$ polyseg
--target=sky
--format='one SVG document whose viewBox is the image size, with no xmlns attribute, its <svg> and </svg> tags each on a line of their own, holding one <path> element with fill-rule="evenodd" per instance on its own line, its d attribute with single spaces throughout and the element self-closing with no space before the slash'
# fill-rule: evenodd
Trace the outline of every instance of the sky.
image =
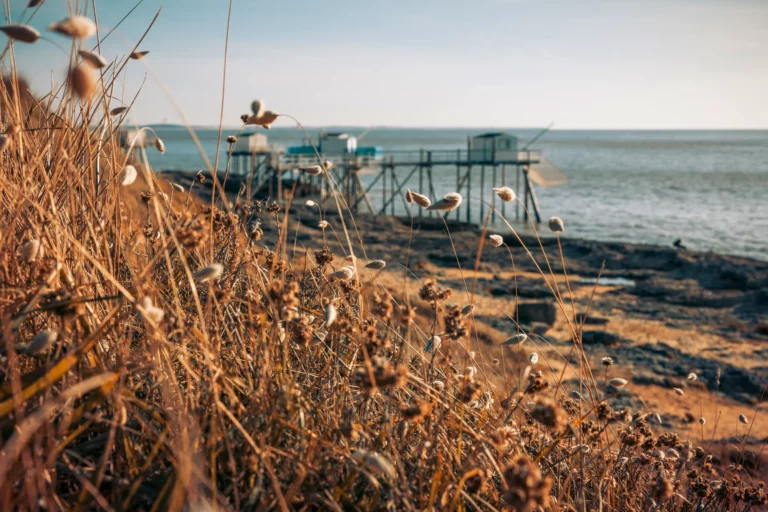
<svg viewBox="0 0 768 512">
<path fill-rule="evenodd" d="M 558 129 L 768 129 L 768 0 L 233 0 L 224 109 L 224 125 L 234 127 L 255 97 L 263 100 L 268 108 L 294 116 L 308 126 L 537 127 L 554 123 Z M 131 117 L 137 123 L 183 122 L 172 104 L 177 103 L 189 124 L 211 126 L 219 123 L 228 0 L 143 0 L 133 13 L 103 44 L 101 53 L 109 60 L 128 54 L 160 9 L 160 14 L 140 48 L 151 52 L 144 61 L 131 61 L 117 94 L 127 102 L 139 92 Z M 47 0 L 29 23 L 42 31 L 45 39 L 33 45 L 15 45 L 17 65 L 37 94 L 45 94 L 66 75 L 68 57 L 49 40 L 69 51 L 69 40 L 43 30 L 50 23 L 66 16 L 79 0 Z M 134 0 L 94 0 L 102 36 L 136 4 Z M 27 21 L 30 11 L 21 16 L 26 0 L 12 0 L 11 22 Z M 95 45 L 94 37 L 83 45 L 89 49 Z"/>
</svg>

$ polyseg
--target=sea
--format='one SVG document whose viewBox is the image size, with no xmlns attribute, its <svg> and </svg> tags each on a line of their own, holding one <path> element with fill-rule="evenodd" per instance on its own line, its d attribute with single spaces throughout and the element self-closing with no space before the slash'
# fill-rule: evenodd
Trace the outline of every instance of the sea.
<svg viewBox="0 0 768 512">
<path fill-rule="evenodd" d="M 385 153 L 425 149 L 434 151 L 467 149 L 467 137 L 490 131 L 502 131 L 518 137 L 520 148 L 539 135 L 529 148 L 540 153 L 567 176 L 567 182 L 555 186 L 535 187 L 544 222 L 539 228 L 546 233 L 546 220 L 553 215 L 562 218 L 566 227 L 566 236 L 606 241 L 614 241 L 671 246 L 678 238 L 689 249 L 741 256 L 768 261 L 768 131 L 616 131 L 550 130 L 543 134 L 538 129 L 414 128 L 328 127 L 325 131 L 343 131 L 359 138 L 358 146 L 380 146 Z M 148 150 L 149 161 L 155 170 L 181 170 L 195 172 L 205 167 L 197 147 L 184 126 L 153 126 L 166 145 L 165 155 Z M 270 144 L 286 147 L 305 144 L 306 138 L 300 129 L 276 127 L 265 132 Z M 456 167 L 436 167 L 432 172 L 437 196 L 456 189 Z M 195 132 L 210 161 L 215 158 L 218 129 L 195 128 Z M 515 214 L 515 207 L 508 207 L 505 216 L 518 231 L 529 232 L 533 229 Z M 360 175 L 364 185 L 370 185 L 377 175 L 374 171 Z M 514 188 L 516 172 L 512 169 L 506 182 Z M 493 227 L 502 231 L 505 227 L 499 218 L 494 218 Z M 224 148 L 217 167 L 223 170 L 226 164 Z M 377 207 L 382 201 L 372 189 L 371 200 Z M 486 199 L 490 199 L 490 177 L 486 177 Z M 315 138 L 322 129 L 308 128 L 309 135 Z M 399 200 L 395 214 L 407 214 Z M 223 136 L 234 135 L 238 131 L 225 129 Z M 480 208 L 478 203 L 471 206 L 479 217 Z M 472 190 L 479 191 L 479 182 L 475 179 Z M 406 185 L 417 191 L 414 180 Z"/>
</svg>

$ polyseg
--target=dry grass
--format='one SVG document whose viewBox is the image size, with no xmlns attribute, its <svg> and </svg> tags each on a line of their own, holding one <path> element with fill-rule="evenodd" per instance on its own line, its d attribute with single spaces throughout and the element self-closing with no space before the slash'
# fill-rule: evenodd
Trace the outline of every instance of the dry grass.
<svg viewBox="0 0 768 512">
<path fill-rule="evenodd" d="M 763 490 L 739 462 L 726 466 L 707 456 L 699 437 L 654 430 L 651 410 L 614 410 L 615 391 L 604 368 L 590 367 L 579 343 L 580 328 L 568 316 L 570 300 L 554 290 L 573 343 L 565 354 L 571 362 L 556 373 L 526 365 L 531 349 L 523 342 L 522 364 L 512 373 L 484 360 L 474 339 L 485 327 L 475 324 L 467 302 L 430 280 L 411 299 L 403 289 L 397 302 L 375 280 L 382 264 L 353 263 L 325 248 L 301 259 L 290 258 L 289 216 L 276 204 L 262 201 L 214 202 L 213 208 L 159 180 L 132 155 L 139 178 L 129 186 L 119 184 L 127 161 L 115 136 L 118 127 L 111 103 L 112 74 L 81 100 L 57 90 L 61 103 L 41 105 L 7 79 L 1 89 L 3 125 L 12 140 L 0 157 L 0 309 L 2 332 L 0 371 L 0 509 L 223 510 L 431 510 L 751 510 L 766 504 Z M 562 381 L 566 369 L 579 380 L 580 399 L 575 399 Z M 277 235 L 265 240 L 259 222 L 275 222 Z M 426 341 L 438 335 L 440 349 L 424 352 Z M 41 243 L 33 258 L 23 247 L 32 239 Z M 469 288 L 473 271 L 461 272 Z M 28 345 L 46 338 L 40 351 Z M 501 358 L 515 353 L 496 348 Z M 544 268 L 540 278 L 555 280 Z"/>
</svg>

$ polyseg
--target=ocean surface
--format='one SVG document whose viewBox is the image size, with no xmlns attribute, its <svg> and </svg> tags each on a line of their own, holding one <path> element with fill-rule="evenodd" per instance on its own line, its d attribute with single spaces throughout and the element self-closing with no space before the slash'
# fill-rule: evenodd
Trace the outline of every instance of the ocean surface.
<svg viewBox="0 0 768 512">
<path fill-rule="evenodd" d="M 564 219 L 567 236 L 599 240 L 670 245 L 679 237 L 688 248 L 768 260 L 768 131 L 581 131 L 551 130 L 529 148 L 538 151 L 568 176 L 567 183 L 551 187 L 535 187 L 544 221 L 552 215 Z M 466 149 L 467 137 L 488 131 L 484 129 L 416 129 L 343 127 L 326 130 L 345 131 L 353 135 L 365 134 L 359 146 L 381 146 L 385 151 Z M 206 167 L 185 128 L 168 126 L 154 127 L 167 146 L 165 155 L 148 150 L 149 163 L 157 170 L 196 170 Z M 298 129 L 274 128 L 266 133 L 270 144 L 289 146 L 303 144 L 303 134 Z M 456 167 L 436 167 L 434 171 L 435 191 L 438 195 L 453 191 L 456 184 Z M 209 158 L 214 159 L 218 130 L 201 128 L 195 130 Z M 520 147 L 537 134 L 538 130 L 502 129 L 518 137 Z M 521 220 L 516 220 L 514 208 L 507 208 L 506 217 L 519 231 L 531 231 Z M 479 203 L 472 205 L 474 221 L 479 221 Z M 375 206 L 382 204 L 374 189 L 370 197 Z M 376 175 L 372 173 L 360 177 L 368 185 Z M 514 188 L 514 170 L 510 170 L 508 181 Z M 473 194 L 479 191 L 479 182 L 473 181 Z M 395 213 L 406 213 L 399 201 Z M 224 169 L 225 157 L 221 155 L 218 168 Z M 486 188 L 490 189 L 489 172 L 486 176 Z M 407 184 L 417 191 L 417 181 Z M 309 129 L 314 138 L 319 129 Z M 236 133 L 225 129 L 224 136 Z"/>
</svg>

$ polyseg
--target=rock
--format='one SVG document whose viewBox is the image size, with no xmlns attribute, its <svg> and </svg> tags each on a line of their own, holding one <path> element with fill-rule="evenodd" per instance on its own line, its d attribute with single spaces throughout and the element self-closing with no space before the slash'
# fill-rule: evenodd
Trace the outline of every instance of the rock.
<svg viewBox="0 0 768 512">
<path fill-rule="evenodd" d="M 554 324 L 556 319 L 556 310 L 554 302 L 544 301 L 533 301 L 529 302 L 519 302 L 515 318 L 521 324 L 529 325 L 537 322 L 546 324 L 550 326 Z"/>
<path fill-rule="evenodd" d="M 603 345 L 613 345 L 630 342 L 628 340 L 612 333 L 605 331 L 591 330 L 582 332 L 582 343 L 585 345 L 594 345 L 598 344 Z"/>
</svg>

